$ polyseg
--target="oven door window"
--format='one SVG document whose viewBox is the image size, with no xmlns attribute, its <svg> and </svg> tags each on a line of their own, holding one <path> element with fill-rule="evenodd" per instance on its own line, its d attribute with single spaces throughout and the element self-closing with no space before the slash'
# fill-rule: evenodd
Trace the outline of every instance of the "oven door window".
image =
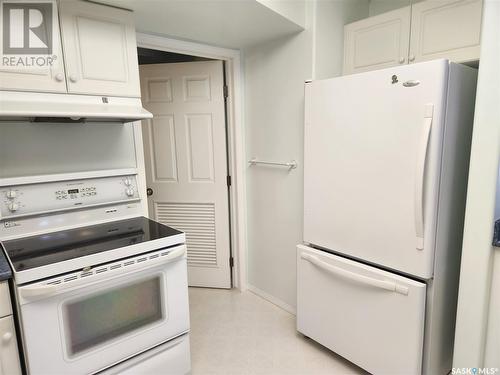
<svg viewBox="0 0 500 375">
<path fill-rule="evenodd" d="M 67 331 L 68 351 L 70 356 L 74 356 L 131 332 L 136 331 L 153 323 L 163 320 L 162 305 L 162 296 L 161 277 L 158 276 L 108 290 L 104 292 L 68 302 L 63 305 L 63 314 Z"/>
</svg>

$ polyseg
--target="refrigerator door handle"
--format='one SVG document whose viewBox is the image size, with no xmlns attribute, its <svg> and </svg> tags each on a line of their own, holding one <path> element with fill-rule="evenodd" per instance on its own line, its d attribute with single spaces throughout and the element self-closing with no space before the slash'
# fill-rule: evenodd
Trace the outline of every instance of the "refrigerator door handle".
<svg viewBox="0 0 500 375">
<path fill-rule="evenodd" d="M 416 249 L 420 250 L 424 250 L 424 195 L 425 173 L 425 167 L 429 141 L 433 118 L 433 105 L 428 103 L 425 107 L 425 114 L 423 124 L 421 131 L 421 137 L 417 159 L 415 185 L 415 221 L 416 243 Z"/>
<path fill-rule="evenodd" d="M 301 258 L 311 263 L 321 269 L 329 273 L 357 283 L 370 286 L 405 295 L 408 295 L 408 287 L 396 284 L 396 283 L 384 280 L 380 280 L 355 273 L 327 263 L 322 261 L 318 257 L 306 253 L 302 253 Z"/>
</svg>

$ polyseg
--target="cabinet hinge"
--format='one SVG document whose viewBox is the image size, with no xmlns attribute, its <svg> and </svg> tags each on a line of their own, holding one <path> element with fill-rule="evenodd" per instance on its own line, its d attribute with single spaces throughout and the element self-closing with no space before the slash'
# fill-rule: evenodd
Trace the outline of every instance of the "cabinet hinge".
<svg viewBox="0 0 500 375">
<path fill-rule="evenodd" d="M 231 257 L 229 259 L 229 264 L 232 269 L 234 266 L 234 259 L 235 258 Z"/>
<path fill-rule="evenodd" d="M 229 94 L 228 86 L 226 85 L 224 85 L 223 88 L 223 92 L 224 98 L 228 98 Z"/>
<path fill-rule="evenodd" d="M 230 175 L 228 175 L 227 178 L 227 185 L 229 188 L 232 184 L 232 179 Z"/>
</svg>

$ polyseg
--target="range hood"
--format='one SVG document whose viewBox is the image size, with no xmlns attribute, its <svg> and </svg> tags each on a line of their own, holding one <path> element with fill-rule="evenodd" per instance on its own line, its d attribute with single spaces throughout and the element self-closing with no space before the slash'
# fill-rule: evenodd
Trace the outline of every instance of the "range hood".
<svg viewBox="0 0 500 375">
<path fill-rule="evenodd" d="M 143 108 L 140 98 L 132 98 L 66 94 L 7 91 L 0 91 L 0 121 L 24 121 L 47 122 L 108 122 L 123 123 L 152 118 L 152 114 Z"/>
</svg>

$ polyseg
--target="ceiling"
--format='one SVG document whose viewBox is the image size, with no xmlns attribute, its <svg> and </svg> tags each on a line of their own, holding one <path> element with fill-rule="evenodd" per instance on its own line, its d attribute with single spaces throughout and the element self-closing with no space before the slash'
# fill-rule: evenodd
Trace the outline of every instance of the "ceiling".
<svg viewBox="0 0 500 375">
<path fill-rule="evenodd" d="M 137 31 L 162 35 L 200 42 L 223 47 L 234 48 L 243 48 L 283 36 L 303 31 L 303 27 L 299 25 L 259 2 L 255 0 L 96 0 L 101 3 L 134 10 Z"/>
</svg>

